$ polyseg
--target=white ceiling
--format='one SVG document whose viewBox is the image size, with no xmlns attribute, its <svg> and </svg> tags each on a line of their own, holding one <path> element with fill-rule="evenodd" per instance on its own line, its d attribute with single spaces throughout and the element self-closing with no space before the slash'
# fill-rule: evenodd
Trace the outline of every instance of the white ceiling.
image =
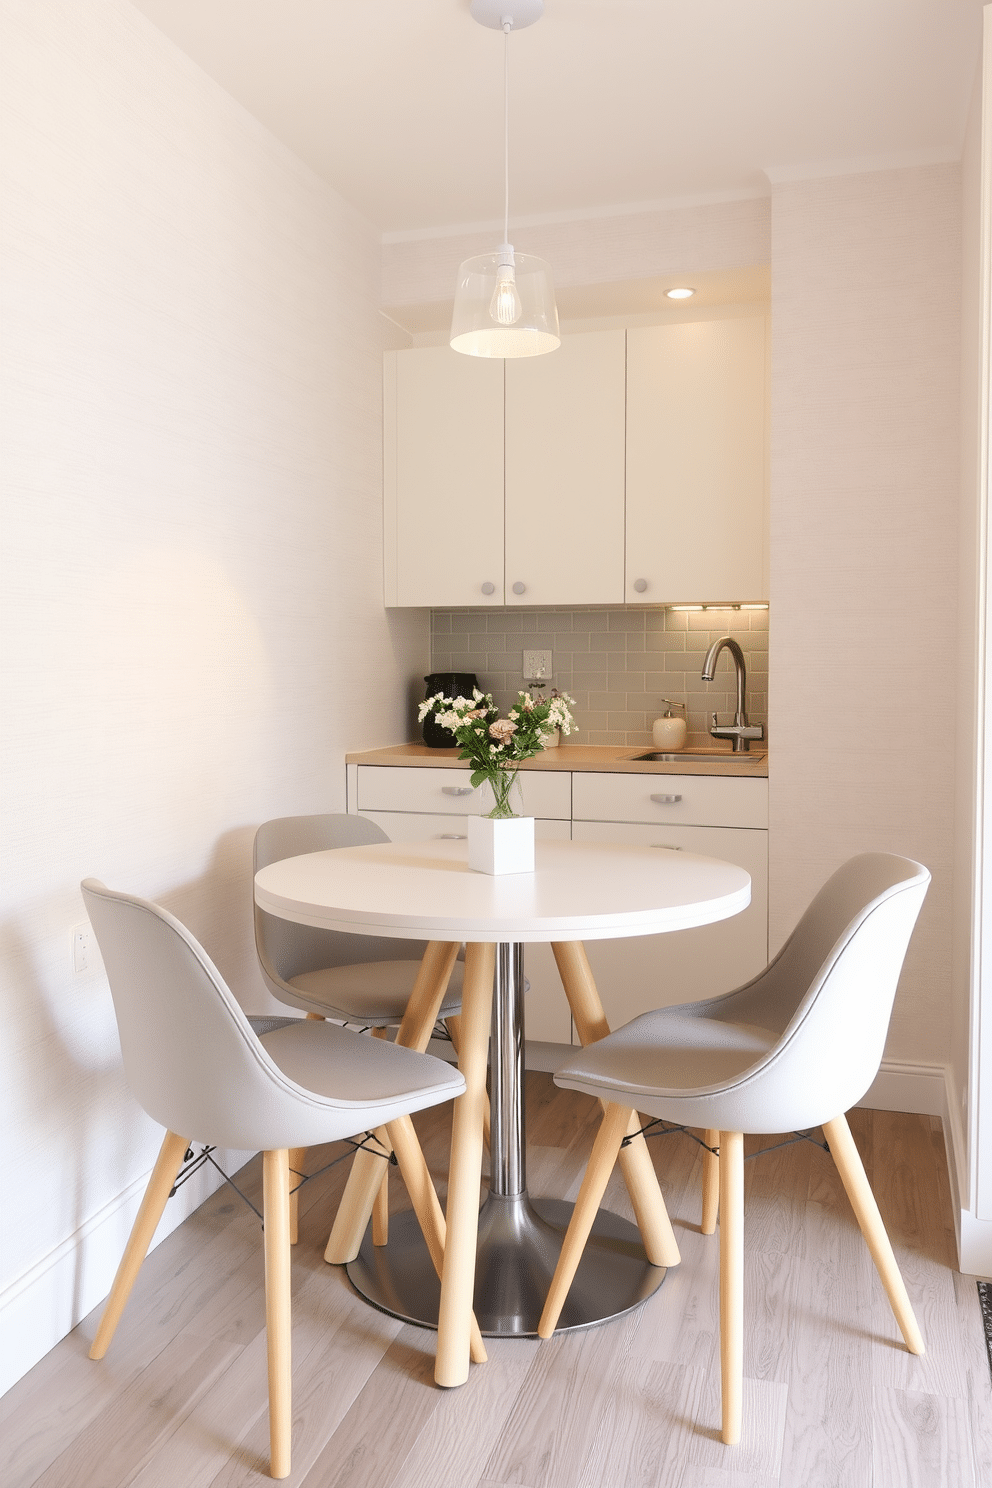
<svg viewBox="0 0 992 1488">
<path fill-rule="evenodd" d="M 982 0 L 646 0 L 546 0 L 544 19 L 511 39 L 511 217 L 515 222 L 634 206 L 763 194 L 771 179 L 958 158 L 980 46 Z M 474 23 L 465 0 L 135 0 L 136 7 L 385 233 L 403 236 L 456 225 L 496 224 L 502 215 L 502 37 Z"/>
</svg>

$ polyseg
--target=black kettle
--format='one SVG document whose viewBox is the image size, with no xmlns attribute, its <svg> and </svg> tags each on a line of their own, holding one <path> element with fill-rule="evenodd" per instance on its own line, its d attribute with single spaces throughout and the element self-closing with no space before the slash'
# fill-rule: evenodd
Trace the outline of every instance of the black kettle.
<svg viewBox="0 0 992 1488">
<path fill-rule="evenodd" d="M 453 699 L 459 696 L 471 698 L 474 689 L 478 687 L 476 675 L 472 673 L 432 673 L 423 678 L 426 685 L 425 699 L 440 693 L 445 697 Z M 449 730 L 437 724 L 433 713 L 428 713 L 422 721 L 422 734 L 425 745 L 431 748 L 452 748 L 457 746 L 457 741 Z"/>
</svg>

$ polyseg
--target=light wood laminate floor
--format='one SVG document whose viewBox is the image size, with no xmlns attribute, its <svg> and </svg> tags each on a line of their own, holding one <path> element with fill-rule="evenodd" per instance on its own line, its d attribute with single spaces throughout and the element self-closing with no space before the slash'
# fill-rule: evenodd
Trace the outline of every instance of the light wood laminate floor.
<svg viewBox="0 0 992 1488">
<path fill-rule="evenodd" d="M 323 1263 L 322 1252 L 347 1167 L 344 1163 L 302 1190 L 301 1238 L 293 1262 L 294 1430 L 292 1483 L 312 1488 L 856 1488 L 988 1488 L 992 1483 L 992 1395 L 975 1281 L 955 1274 L 945 1156 L 940 1124 L 927 1117 L 855 1111 L 850 1119 L 929 1349 L 921 1360 L 907 1354 L 829 1157 L 806 1142 L 746 1163 L 746 1321 L 743 1445 L 728 1449 L 719 1442 L 717 1238 L 700 1235 L 700 1148 L 682 1135 L 650 1142 L 684 1259 L 649 1303 L 624 1320 L 553 1341 L 490 1340 L 490 1358 L 460 1390 L 441 1391 L 432 1382 L 434 1335 L 375 1312 L 353 1294 L 342 1272 Z M 107 1358 L 98 1364 L 85 1357 L 99 1315 L 96 1311 L 0 1401 L 0 1480 L 6 1488 L 231 1488 L 268 1481 L 262 1239 L 258 1222 L 229 1189 L 218 1192 L 148 1258 Z M 530 1190 L 574 1197 L 597 1119 L 592 1101 L 529 1074 Z M 449 1130 L 444 1112 L 416 1118 L 432 1169 L 441 1179 Z M 615 1175 L 606 1202 L 629 1216 L 623 1184 Z M 258 1158 L 242 1172 L 252 1196 L 262 1188 Z M 405 1195 L 394 1177 L 393 1207 L 405 1207 Z"/>
</svg>

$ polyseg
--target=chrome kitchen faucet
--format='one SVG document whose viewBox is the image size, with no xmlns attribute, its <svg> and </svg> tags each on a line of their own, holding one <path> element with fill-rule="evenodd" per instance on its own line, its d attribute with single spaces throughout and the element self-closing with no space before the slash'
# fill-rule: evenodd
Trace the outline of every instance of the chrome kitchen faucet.
<svg viewBox="0 0 992 1488">
<path fill-rule="evenodd" d="M 738 643 L 730 636 L 723 636 L 713 643 L 706 656 L 701 675 L 703 680 L 709 682 L 714 679 L 716 662 L 721 651 L 725 648 L 729 651 L 736 669 L 737 706 L 733 725 L 718 725 L 718 716 L 715 711 L 712 715 L 711 737 L 732 740 L 733 752 L 749 751 L 750 741 L 764 739 L 763 725 L 748 725 L 745 704 L 746 672 L 744 656 Z"/>
</svg>

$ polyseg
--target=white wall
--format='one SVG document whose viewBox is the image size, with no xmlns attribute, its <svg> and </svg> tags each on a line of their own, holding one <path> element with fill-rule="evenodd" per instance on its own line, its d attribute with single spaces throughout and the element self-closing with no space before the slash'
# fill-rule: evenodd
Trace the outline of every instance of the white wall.
<svg viewBox="0 0 992 1488">
<path fill-rule="evenodd" d="M 934 878 L 901 980 L 887 1046 L 888 1059 L 935 1066 L 950 1059 L 959 484 L 960 264 L 960 190 L 958 166 L 947 165 L 815 180 L 777 187 L 773 197 L 773 291 L 770 700 L 773 775 L 770 787 L 770 944 L 777 947 L 816 887 L 845 857 L 862 850 L 894 850 L 925 862 Z"/>
<path fill-rule="evenodd" d="M 104 1295 L 160 1134 L 138 1110 L 123 1081 L 112 1007 L 102 973 L 71 974 L 70 927 L 85 918 L 77 884 L 86 873 L 163 901 L 192 926 L 246 1005 L 265 1006 L 251 936 L 250 841 L 257 822 L 285 812 L 343 808 L 343 752 L 407 736 L 410 681 L 427 670 L 427 616 L 381 608 L 381 388 L 380 247 L 375 231 L 122 0 L 4 0 L 4 304 L 3 864 L 0 1011 L 4 1134 L 0 1322 L 8 1347 L 2 1390 Z"/>
<path fill-rule="evenodd" d="M 956 861 L 954 1083 L 951 1101 L 956 1154 L 956 1214 L 962 1270 L 992 1276 L 992 944 L 992 875 L 988 859 L 992 837 L 992 608 L 989 597 L 990 546 L 988 528 L 992 297 L 992 119 L 983 103 L 992 85 L 992 6 L 985 6 L 983 58 L 973 88 L 962 165 L 963 210 L 961 578 L 959 667 L 960 673 Z"/>
</svg>

